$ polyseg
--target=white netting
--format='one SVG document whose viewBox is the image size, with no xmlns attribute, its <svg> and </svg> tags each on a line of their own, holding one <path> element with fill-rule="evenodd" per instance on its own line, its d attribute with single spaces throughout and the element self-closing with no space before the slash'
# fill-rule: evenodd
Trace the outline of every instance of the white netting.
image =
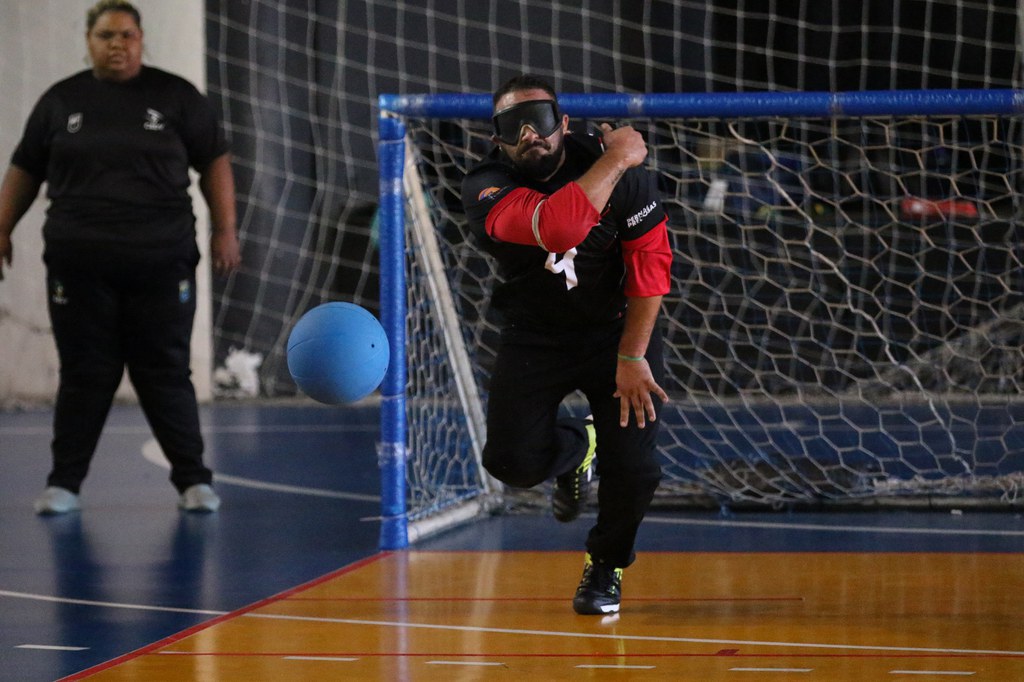
<svg viewBox="0 0 1024 682">
<path fill-rule="evenodd" d="M 452 279 L 463 282 L 462 288 L 477 280 L 472 276 L 464 282 L 458 272 L 480 271 L 471 264 L 479 259 L 464 251 L 469 260 L 452 263 L 450 241 L 435 232 L 434 211 L 429 202 L 430 195 L 421 189 L 422 184 L 411 148 L 406 157 L 404 184 L 408 199 L 406 240 L 407 326 L 408 389 L 407 398 L 409 460 L 407 468 L 409 517 L 414 521 L 486 494 L 491 486 L 479 462 L 484 439 L 483 408 L 477 383 L 479 378 L 462 334 L 464 323 L 460 316 L 465 307 L 455 299 L 462 293 L 451 288 Z"/>
<path fill-rule="evenodd" d="M 378 295 L 375 221 L 376 201 L 376 101 L 380 93 L 490 92 L 506 78 L 526 70 L 550 79 L 560 92 L 721 92 L 767 90 L 835 91 L 864 89 L 1013 87 L 1019 72 L 1016 0 L 897 0 L 769 2 L 681 0 L 594 0 L 584 4 L 568 0 L 456 0 L 323 2 L 314 0 L 206 0 L 209 90 L 224 113 L 236 162 L 244 265 L 229 282 L 215 281 L 214 320 L 215 365 L 224 366 L 231 351 L 260 355 L 261 394 L 272 397 L 291 395 L 295 389 L 286 371 L 284 343 L 291 326 L 304 311 L 327 299 L 351 300 L 376 311 Z"/>
<path fill-rule="evenodd" d="M 377 98 L 380 93 L 489 92 L 510 76 L 528 71 L 549 79 L 560 93 L 632 92 L 840 91 L 934 88 L 1005 88 L 1019 85 L 1020 61 L 1016 0 L 830 0 L 814 1 L 594 0 L 583 5 L 572 0 L 458 0 L 322 2 L 315 0 L 206 0 L 210 91 L 224 112 L 237 163 L 244 268 L 228 282 L 215 282 L 215 364 L 223 365 L 232 352 L 260 355 L 260 390 L 264 396 L 288 396 L 296 390 L 287 375 L 283 345 L 290 327 L 305 310 L 327 299 L 351 300 L 376 311 L 379 301 L 375 217 L 378 191 L 376 165 Z M 716 306 L 704 311 L 679 300 L 680 312 L 717 323 L 718 316 L 740 313 L 748 336 L 764 329 L 765 343 L 778 344 L 783 333 L 793 333 L 801 353 L 824 354 L 826 324 L 773 328 L 763 320 L 772 291 L 767 283 L 754 288 L 753 271 L 791 272 L 805 281 L 780 300 L 800 311 L 801 297 L 818 293 L 819 281 L 809 285 L 799 234 L 801 222 L 785 207 L 770 210 L 779 231 L 747 227 L 723 217 L 736 207 L 723 205 L 720 217 L 695 209 L 685 212 L 677 238 L 704 250 L 681 276 L 687 296 Z M 709 131 L 658 131 L 656 146 L 704 138 L 709 149 L 680 148 L 678 164 L 662 151 L 672 199 L 686 206 L 728 200 L 709 173 L 715 156 L 743 150 L 740 139 L 710 123 Z M 742 353 L 762 340 L 704 332 L 687 341 L 702 353 L 691 357 L 692 371 L 673 361 L 697 394 L 713 395 L 725 382 L 700 387 L 700 375 L 735 377 L 737 388 L 768 379 L 767 370 Z M 893 232 L 847 227 L 865 207 L 854 202 L 830 209 L 839 227 L 831 236 L 813 206 L 800 208 L 818 220 L 813 249 L 827 255 L 848 242 L 860 250 L 860 262 L 885 271 L 905 265 L 900 259 L 884 263 L 870 251 L 893 240 L 903 254 L 931 241 L 935 229 Z M 480 474 L 471 464 L 414 462 L 410 475 L 415 510 L 469 494 L 463 483 Z M 855 277 L 847 259 L 831 271 L 814 261 L 822 282 L 847 287 L 853 307 L 915 290 L 915 285 L 896 279 L 886 292 L 864 268 Z M 850 372 L 858 350 L 874 359 L 881 347 L 851 348 L 839 329 L 865 337 L 871 311 L 838 322 L 830 377 Z M 773 350 L 762 361 L 781 365 L 775 379 L 784 385 L 804 385 L 802 357 Z M 930 301 L 916 311 L 898 311 L 879 321 L 902 333 L 931 314 Z M 871 161 L 884 171 L 893 145 L 865 133 Z M 840 183 L 857 183 L 867 176 L 852 153 L 834 176 Z M 441 248 L 452 273 L 463 258 L 472 274 L 487 266 L 472 254 Z M 494 333 L 485 325 L 466 330 L 468 344 L 487 355 Z M 744 245 L 764 239 L 788 249 L 795 260 L 764 256 Z M 843 154 L 813 146 L 860 144 L 840 134 L 831 144 L 808 138 L 804 149 L 836 161 Z M 471 452 L 471 443 L 412 432 L 408 440 L 426 444 L 438 438 L 455 453 Z M 727 438 L 703 435 L 692 423 L 701 452 L 714 453 Z M 438 412 L 433 419 L 447 430 L 462 417 Z M 751 435 L 768 461 L 771 434 Z M 448 385 L 417 365 L 417 382 Z M 748 271 L 707 266 L 736 258 Z M 997 362 L 989 353 L 980 363 L 961 363 L 960 372 Z M 746 401 L 752 410 L 754 400 L 740 391 L 721 403 Z M 472 291 L 475 278 L 462 275 L 456 290 Z M 758 296 L 746 302 L 735 296 L 749 286 Z M 444 480 L 439 496 L 428 488 L 433 480 Z M 752 161 L 735 161 L 737 176 Z M 998 434 L 991 441 L 1012 444 L 1010 437 Z M 999 183 L 997 170 L 981 184 Z M 741 130 L 739 138 L 768 139 Z M 888 183 L 885 171 L 869 177 Z M 796 324 L 791 314 L 776 323 Z"/>
<path fill-rule="evenodd" d="M 1024 290 L 1017 202 L 1021 182 L 1020 125 L 1010 117 L 885 118 L 816 120 L 634 120 L 651 142 L 649 160 L 666 202 L 675 257 L 672 291 L 665 299 L 669 404 L 662 419 L 663 500 L 736 504 L 870 500 L 1019 502 L 1024 474 Z M 488 307 L 495 271 L 466 231 L 458 185 L 468 165 L 490 147 L 489 130 L 477 121 L 407 121 L 426 201 L 444 260 L 441 274 L 452 291 L 479 386 L 485 388 L 496 335 Z M 410 296 L 410 326 L 417 327 L 420 311 L 432 306 L 428 295 Z M 410 367 L 444 364 L 444 351 L 411 356 Z M 409 248 L 412 272 L 418 267 L 419 249 Z M 421 384 L 412 384 L 412 401 L 421 399 Z M 410 211 L 410 222 L 424 223 L 423 217 Z M 454 421 L 431 417 L 450 429 Z"/>
</svg>

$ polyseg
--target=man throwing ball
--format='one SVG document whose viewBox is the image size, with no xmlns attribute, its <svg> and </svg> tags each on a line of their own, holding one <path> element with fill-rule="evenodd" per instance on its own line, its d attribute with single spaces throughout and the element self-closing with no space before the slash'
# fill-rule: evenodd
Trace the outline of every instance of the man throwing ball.
<svg viewBox="0 0 1024 682">
<path fill-rule="evenodd" d="M 527 488 L 554 478 L 553 514 L 562 523 L 576 519 L 586 502 L 593 470 L 600 474 L 597 521 L 587 536 L 583 576 L 572 603 L 578 614 L 611 614 L 620 611 L 622 570 L 635 561 L 634 540 L 662 475 L 655 454 L 658 414 L 667 396 L 662 387 L 662 342 L 656 325 L 662 297 L 669 290 L 671 258 L 665 215 L 649 173 L 642 168 L 648 151 L 642 135 L 631 127 L 602 126 L 599 135 L 573 134 L 550 83 L 531 76 L 519 76 L 507 82 L 494 95 L 494 148 L 463 180 L 463 200 L 473 233 L 497 261 L 502 280 L 493 293 L 493 304 L 503 317 L 501 342 L 490 383 L 484 465 L 493 476 L 509 486 Z M 559 418 L 559 405 L 577 389 L 587 398 L 592 416 L 585 419 Z"/>
</svg>

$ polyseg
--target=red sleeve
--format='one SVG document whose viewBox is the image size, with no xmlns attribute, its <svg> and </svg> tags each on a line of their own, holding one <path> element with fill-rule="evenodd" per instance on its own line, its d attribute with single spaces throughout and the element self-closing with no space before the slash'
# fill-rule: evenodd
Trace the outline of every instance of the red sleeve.
<svg viewBox="0 0 1024 682">
<path fill-rule="evenodd" d="M 578 184 L 572 181 L 549 196 L 524 188 L 518 188 L 508 193 L 488 212 L 485 225 L 488 235 L 499 241 L 527 245 L 536 245 L 548 252 L 562 253 L 578 245 L 586 238 L 591 228 L 599 222 L 600 216 Z"/>
<path fill-rule="evenodd" d="M 663 295 L 670 291 L 672 254 L 668 238 L 666 217 L 657 226 L 636 239 L 622 242 L 623 254 L 626 270 L 625 296 L 630 297 L 647 297 Z"/>
</svg>

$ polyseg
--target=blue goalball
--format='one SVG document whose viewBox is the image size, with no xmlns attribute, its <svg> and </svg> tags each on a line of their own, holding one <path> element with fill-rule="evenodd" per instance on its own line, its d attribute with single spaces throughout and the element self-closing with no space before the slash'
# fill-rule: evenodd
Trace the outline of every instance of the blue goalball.
<svg viewBox="0 0 1024 682">
<path fill-rule="evenodd" d="M 389 364 L 390 347 L 385 331 L 374 315 L 358 305 L 344 302 L 330 302 L 318 306 L 305 313 L 292 329 L 287 342 L 287 365 L 293 380 L 306 395 L 320 402 L 334 405 L 355 402 L 372 393 L 381 384 Z"/>
</svg>

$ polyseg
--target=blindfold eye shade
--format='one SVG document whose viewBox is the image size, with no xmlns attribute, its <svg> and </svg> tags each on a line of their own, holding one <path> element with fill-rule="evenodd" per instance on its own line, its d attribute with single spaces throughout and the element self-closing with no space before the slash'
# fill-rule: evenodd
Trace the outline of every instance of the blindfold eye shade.
<svg viewBox="0 0 1024 682">
<path fill-rule="evenodd" d="M 529 126 L 541 137 L 547 137 L 556 131 L 560 124 L 557 104 L 552 100 L 529 100 L 514 105 L 498 112 L 493 116 L 494 134 L 502 142 L 506 144 L 516 144 L 519 140 L 523 126 Z"/>
</svg>

